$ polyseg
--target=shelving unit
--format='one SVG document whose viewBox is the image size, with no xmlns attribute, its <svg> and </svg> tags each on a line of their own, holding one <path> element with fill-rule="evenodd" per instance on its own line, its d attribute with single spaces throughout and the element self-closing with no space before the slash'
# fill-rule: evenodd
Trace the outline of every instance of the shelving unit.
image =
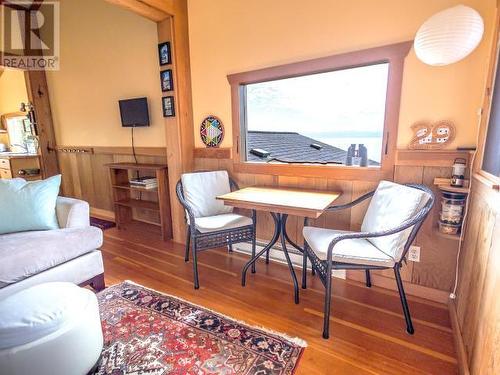
<svg viewBox="0 0 500 375">
<path fill-rule="evenodd" d="M 172 230 L 167 167 L 167 165 L 153 164 L 117 163 L 107 164 L 110 169 L 116 225 L 118 229 L 124 229 L 129 226 L 136 226 L 137 222 L 155 227 L 160 228 L 162 239 L 165 240 L 172 238 Z M 158 181 L 158 188 L 148 189 L 129 185 L 130 178 L 135 174 L 142 175 L 154 175 Z"/>
</svg>

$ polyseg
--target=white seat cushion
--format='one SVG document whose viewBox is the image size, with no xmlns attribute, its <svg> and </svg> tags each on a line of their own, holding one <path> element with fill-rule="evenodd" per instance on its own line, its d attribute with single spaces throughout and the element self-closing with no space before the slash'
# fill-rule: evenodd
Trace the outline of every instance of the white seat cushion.
<svg viewBox="0 0 500 375">
<path fill-rule="evenodd" d="M 232 212 L 233 208 L 229 206 L 225 206 L 222 200 L 216 200 L 216 197 L 230 192 L 230 185 L 227 171 L 212 171 L 206 172 L 186 173 L 181 176 L 181 180 L 185 199 L 191 208 L 195 217 L 207 217 Z"/>
<path fill-rule="evenodd" d="M 420 190 L 406 186 L 387 181 L 381 181 L 378 186 L 365 215 L 361 228 L 362 232 L 377 232 L 392 229 L 400 225 L 405 221 L 415 216 L 425 205 L 430 198 L 428 194 Z M 402 255 L 403 249 L 412 229 L 411 227 L 406 230 L 389 236 L 378 237 L 369 239 L 370 242 L 385 253 L 390 255 L 398 261 Z"/>
<path fill-rule="evenodd" d="M 395 263 L 394 259 L 380 250 L 367 240 L 363 239 L 349 239 L 338 242 L 334 247 L 332 254 L 332 260 L 337 262 L 381 266 L 393 267 Z M 303 228 L 303 235 L 309 246 L 321 260 L 327 260 L 328 247 L 332 240 L 339 235 L 351 232 L 312 227 L 308 226 Z"/>
<path fill-rule="evenodd" d="M 8 297 L 0 302 L 0 350 L 25 344 L 37 340 L 63 328 L 67 325 L 72 324 L 81 318 L 81 314 L 87 310 L 87 306 L 95 300 L 95 295 L 89 290 L 81 288 L 71 283 L 54 282 L 37 285 L 21 291 Z"/>
<path fill-rule="evenodd" d="M 252 225 L 252 219 L 248 217 L 232 213 L 227 214 L 215 215 L 214 216 L 195 218 L 196 225 L 196 229 L 202 233 L 206 233 L 214 231 L 222 230 L 241 227 L 243 226 Z"/>
<path fill-rule="evenodd" d="M 68 228 L 45 231 L 31 231 L 0 235 L 0 288 L 18 282 L 52 268 L 97 249 L 102 245 L 103 239 L 102 230 L 91 226 L 83 228 Z"/>
</svg>

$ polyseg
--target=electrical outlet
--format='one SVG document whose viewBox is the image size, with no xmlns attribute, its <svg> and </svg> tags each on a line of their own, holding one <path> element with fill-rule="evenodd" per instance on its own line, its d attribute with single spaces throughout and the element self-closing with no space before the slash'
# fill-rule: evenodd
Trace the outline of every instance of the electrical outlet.
<svg viewBox="0 0 500 375">
<path fill-rule="evenodd" d="M 420 261 L 420 247 L 418 246 L 410 246 L 410 248 L 408 254 L 408 259 L 409 261 L 418 262 Z"/>
</svg>

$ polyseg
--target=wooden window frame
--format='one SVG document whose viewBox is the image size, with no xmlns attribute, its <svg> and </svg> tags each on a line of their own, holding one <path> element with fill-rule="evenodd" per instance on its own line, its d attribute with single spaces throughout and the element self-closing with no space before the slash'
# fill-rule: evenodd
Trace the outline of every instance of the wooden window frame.
<svg viewBox="0 0 500 375">
<path fill-rule="evenodd" d="M 231 87 L 233 147 L 232 157 L 235 172 L 308 177 L 326 177 L 343 179 L 376 181 L 382 179 L 392 179 L 395 159 L 404 63 L 405 58 L 413 44 L 413 40 L 394 44 L 304 61 L 251 71 L 228 75 L 227 78 Z M 376 63 L 389 63 L 389 68 L 383 137 L 383 152 L 380 167 L 364 167 L 300 164 L 286 164 L 253 162 L 244 160 L 242 143 L 244 138 L 241 134 L 244 112 L 242 104 L 243 92 L 242 86 L 250 84 L 346 69 L 378 64 Z"/>
</svg>

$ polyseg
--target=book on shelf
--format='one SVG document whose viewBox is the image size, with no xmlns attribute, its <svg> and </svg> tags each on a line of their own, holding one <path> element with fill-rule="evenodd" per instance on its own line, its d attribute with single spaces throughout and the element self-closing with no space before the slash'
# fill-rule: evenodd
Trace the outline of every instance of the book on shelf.
<svg viewBox="0 0 500 375">
<path fill-rule="evenodd" d="M 146 177 L 142 177 L 134 178 L 130 179 L 129 182 L 131 186 L 137 186 L 141 187 L 152 186 L 157 186 L 158 183 L 156 178 L 154 177 L 144 176 Z"/>
</svg>

